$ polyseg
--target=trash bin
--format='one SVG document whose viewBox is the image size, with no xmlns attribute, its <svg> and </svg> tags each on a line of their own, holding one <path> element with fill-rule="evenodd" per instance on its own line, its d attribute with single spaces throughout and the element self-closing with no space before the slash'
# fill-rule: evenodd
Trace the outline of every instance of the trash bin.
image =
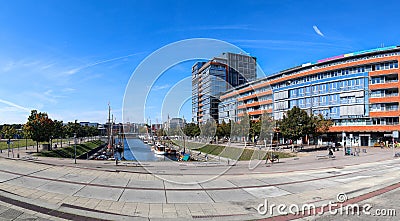
<svg viewBox="0 0 400 221">
<path fill-rule="evenodd" d="M 351 155 L 351 147 L 346 147 L 345 151 L 345 155 Z"/>
</svg>

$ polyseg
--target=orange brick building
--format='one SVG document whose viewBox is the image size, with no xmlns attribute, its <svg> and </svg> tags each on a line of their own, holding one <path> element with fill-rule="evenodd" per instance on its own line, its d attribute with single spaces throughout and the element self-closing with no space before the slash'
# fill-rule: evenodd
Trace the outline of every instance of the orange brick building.
<svg viewBox="0 0 400 221">
<path fill-rule="evenodd" d="M 258 119 L 265 111 L 277 120 L 281 119 L 286 112 L 295 106 L 305 110 L 309 113 L 320 114 L 334 122 L 329 134 L 330 140 L 345 142 L 354 146 L 370 146 L 379 141 L 392 141 L 394 132 L 400 130 L 399 119 L 400 114 L 399 105 L 400 100 L 399 93 L 399 72 L 398 65 L 400 57 L 400 47 L 392 46 L 341 55 L 294 67 L 249 83 L 237 88 L 229 90 L 220 97 L 219 112 L 219 122 L 231 120 L 238 121 L 245 112 L 253 119 Z"/>
</svg>

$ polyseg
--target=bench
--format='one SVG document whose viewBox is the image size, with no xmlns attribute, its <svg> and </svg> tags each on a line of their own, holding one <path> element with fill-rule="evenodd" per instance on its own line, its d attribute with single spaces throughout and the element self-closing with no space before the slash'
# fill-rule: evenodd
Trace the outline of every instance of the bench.
<svg viewBox="0 0 400 221">
<path fill-rule="evenodd" d="M 38 157 L 27 156 L 23 156 L 22 159 L 25 160 L 38 160 Z"/>
<path fill-rule="evenodd" d="M 333 155 L 317 155 L 316 158 L 317 160 L 322 159 L 327 159 L 332 158 L 333 159 L 336 157 Z"/>
</svg>

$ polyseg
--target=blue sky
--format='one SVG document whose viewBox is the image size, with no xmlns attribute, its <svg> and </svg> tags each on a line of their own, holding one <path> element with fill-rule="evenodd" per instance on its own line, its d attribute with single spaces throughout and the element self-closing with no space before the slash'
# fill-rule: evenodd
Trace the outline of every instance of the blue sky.
<svg viewBox="0 0 400 221">
<path fill-rule="evenodd" d="M 54 119 L 69 121 L 77 120 L 86 121 L 105 122 L 107 117 L 107 104 L 110 102 L 117 121 L 121 121 L 122 106 L 125 89 L 132 74 L 140 62 L 156 50 L 168 44 L 190 38 L 211 38 L 226 41 L 239 47 L 257 58 L 258 63 L 265 73 L 269 74 L 304 63 L 328 57 L 356 51 L 391 45 L 399 45 L 399 18 L 395 10 L 400 6 L 396 1 L 198 1 L 106 1 L 102 0 L 90 1 L 17 1 L 0 1 L 0 124 L 9 123 L 25 123 L 31 109 L 47 112 Z M 166 119 L 165 114 L 161 116 L 157 100 L 163 97 L 180 80 L 190 75 L 190 62 L 169 69 L 167 77 L 159 78 L 153 86 L 148 98 L 152 108 L 147 108 L 146 116 L 133 116 L 129 121 L 144 121 L 144 118 L 151 118 L 153 122 L 160 122 Z M 183 115 L 190 119 L 190 105 L 186 104 L 183 109 L 172 115 Z M 182 93 L 190 93 L 190 90 L 182 90 Z"/>
</svg>

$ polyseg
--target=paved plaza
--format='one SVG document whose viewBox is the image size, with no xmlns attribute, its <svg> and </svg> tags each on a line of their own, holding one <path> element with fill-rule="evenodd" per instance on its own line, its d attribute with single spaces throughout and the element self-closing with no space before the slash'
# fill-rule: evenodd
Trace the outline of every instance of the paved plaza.
<svg viewBox="0 0 400 221">
<path fill-rule="evenodd" d="M 283 216 L 275 209 L 264 214 L 259 213 L 260 205 L 268 201 L 269 204 L 301 205 L 311 203 L 320 206 L 330 201 L 337 202 L 337 194 L 345 193 L 348 201 L 362 203 L 368 202 L 379 208 L 390 207 L 394 209 L 399 201 L 392 194 L 399 194 L 400 180 L 399 159 L 392 158 L 392 150 L 368 148 L 366 153 L 362 153 L 358 156 L 344 156 L 342 151 L 335 152 L 336 159 L 317 159 L 316 155 L 326 154 L 325 151 L 302 154 L 298 157 L 282 159 L 279 163 L 267 164 L 263 161 L 238 162 L 234 165 L 223 162 L 146 162 L 141 164 L 122 162 L 117 167 L 113 161 L 97 161 L 79 160 L 75 165 L 71 159 L 29 158 L 21 152 L 21 159 L 7 158 L 3 151 L 0 160 L 0 220 L 82 220 L 239 220 L 268 220 L 272 217 L 281 220 L 295 219 L 306 220 L 356 220 L 361 217 L 354 217 L 326 215 Z M 369 220 L 397 220 L 394 216 L 378 217 L 364 217 Z M 383 201 L 387 197 L 394 199 L 390 203 Z"/>
</svg>

